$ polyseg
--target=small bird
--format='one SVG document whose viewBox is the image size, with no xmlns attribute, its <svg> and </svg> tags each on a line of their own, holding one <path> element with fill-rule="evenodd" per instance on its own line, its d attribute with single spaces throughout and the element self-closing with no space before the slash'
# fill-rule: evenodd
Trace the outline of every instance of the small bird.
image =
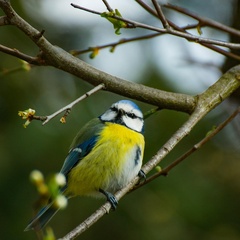
<svg viewBox="0 0 240 240">
<path fill-rule="evenodd" d="M 66 184 L 59 191 L 69 198 L 79 195 L 82 196 L 105 197 L 110 202 L 112 209 L 116 209 L 118 203 L 113 194 L 117 191 L 125 186 L 136 176 L 145 177 L 144 173 L 141 169 L 145 143 L 143 134 L 144 128 L 144 124 L 143 115 L 140 109 L 134 102 L 127 100 L 122 100 L 115 103 L 105 112 L 97 118 L 91 120 L 79 131 L 70 147 L 70 150 L 65 160 L 60 173 L 64 174 L 66 178 Z M 43 207 L 26 228 L 25 231 L 32 229 L 37 231 L 43 228 L 59 209 L 54 206 L 52 201 L 47 206 Z"/>
</svg>

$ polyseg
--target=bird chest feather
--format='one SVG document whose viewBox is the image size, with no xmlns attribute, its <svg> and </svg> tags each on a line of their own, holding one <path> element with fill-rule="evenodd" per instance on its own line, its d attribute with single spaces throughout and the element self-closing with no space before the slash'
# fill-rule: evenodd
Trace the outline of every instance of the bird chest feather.
<svg viewBox="0 0 240 240">
<path fill-rule="evenodd" d="M 143 135 L 127 128 L 127 127 L 118 124 L 110 123 L 105 123 L 106 125 L 99 134 L 98 141 L 89 154 L 82 159 L 74 169 L 73 168 L 70 174 L 68 187 L 71 192 L 77 195 L 94 195 L 98 193 L 99 188 L 114 192 L 124 186 L 137 175 L 141 167 L 144 148 L 144 139 Z M 75 182 L 71 182 L 73 178 Z"/>
</svg>

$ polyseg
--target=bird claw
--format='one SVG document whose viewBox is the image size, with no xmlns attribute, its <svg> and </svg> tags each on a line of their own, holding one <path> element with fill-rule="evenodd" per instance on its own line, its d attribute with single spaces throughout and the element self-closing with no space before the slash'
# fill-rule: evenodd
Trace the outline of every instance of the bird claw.
<svg viewBox="0 0 240 240">
<path fill-rule="evenodd" d="M 99 189 L 99 191 L 105 195 L 107 199 L 107 201 L 111 204 L 111 208 L 112 210 L 116 210 L 118 203 L 117 199 L 116 198 L 113 194 L 102 189 Z"/>
<path fill-rule="evenodd" d="M 146 175 L 143 170 L 140 170 L 138 174 L 139 179 L 140 178 L 138 183 L 139 185 L 142 179 L 144 183 L 145 181 L 146 183 L 147 178 Z"/>
</svg>

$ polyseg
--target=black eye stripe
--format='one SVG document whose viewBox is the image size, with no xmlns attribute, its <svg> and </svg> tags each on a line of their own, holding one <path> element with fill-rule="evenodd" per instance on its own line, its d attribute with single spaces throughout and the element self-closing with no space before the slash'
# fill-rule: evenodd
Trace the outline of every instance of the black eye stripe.
<svg viewBox="0 0 240 240">
<path fill-rule="evenodd" d="M 123 111 L 123 114 L 129 117 L 129 118 L 136 119 L 137 118 L 142 119 L 142 118 L 138 116 L 134 113 L 130 112 L 127 112 Z M 119 111 L 120 110 L 116 107 L 114 106 L 110 108 L 111 110 L 112 111 L 118 113 Z"/>
<path fill-rule="evenodd" d="M 111 107 L 110 109 L 115 112 L 118 112 L 118 108 L 115 107 Z"/>
<path fill-rule="evenodd" d="M 127 116 L 133 119 L 137 118 L 137 116 L 133 113 L 126 113 Z"/>
</svg>

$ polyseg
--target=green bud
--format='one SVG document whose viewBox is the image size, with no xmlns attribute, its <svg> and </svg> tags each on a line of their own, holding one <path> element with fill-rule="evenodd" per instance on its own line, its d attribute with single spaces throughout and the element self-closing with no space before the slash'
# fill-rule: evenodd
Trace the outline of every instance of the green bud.
<svg viewBox="0 0 240 240">
<path fill-rule="evenodd" d="M 57 185 L 61 187 L 65 185 L 66 183 L 66 178 L 64 174 L 60 173 L 59 173 L 55 175 L 55 181 Z"/>
<path fill-rule="evenodd" d="M 33 170 L 30 174 L 30 179 L 33 183 L 38 185 L 39 184 L 43 182 L 44 181 L 44 177 L 42 173 L 38 170 Z"/>
<path fill-rule="evenodd" d="M 68 202 L 67 198 L 66 197 L 62 195 L 58 195 L 55 200 L 54 202 L 54 206 L 57 208 L 63 209 L 67 206 Z"/>
<path fill-rule="evenodd" d="M 159 166 L 156 166 L 155 169 L 157 172 L 161 172 L 162 170 L 163 169 Z"/>
</svg>

